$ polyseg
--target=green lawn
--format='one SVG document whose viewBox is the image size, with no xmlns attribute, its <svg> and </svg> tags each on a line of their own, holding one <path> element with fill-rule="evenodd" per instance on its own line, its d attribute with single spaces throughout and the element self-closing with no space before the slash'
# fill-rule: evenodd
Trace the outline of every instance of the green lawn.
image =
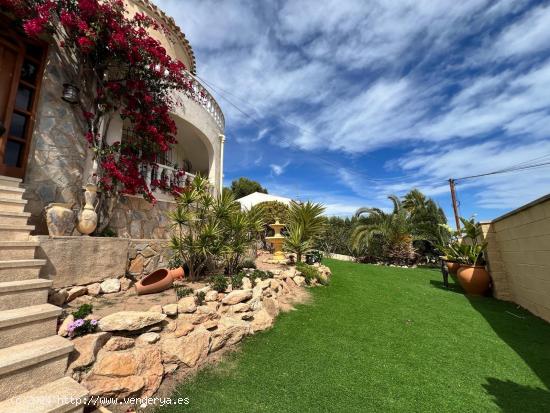
<svg viewBox="0 0 550 413">
<path fill-rule="evenodd" d="M 297 310 L 280 316 L 273 329 L 246 339 L 240 350 L 220 364 L 202 371 L 192 381 L 182 383 L 175 396 L 190 397 L 190 404 L 185 407 L 160 409 L 162 413 L 187 411 L 198 412 L 397 412 L 420 411 L 484 412 L 491 411 L 520 412 L 550 412 L 550 325 L 513 305 L 488 298 L 466 298 L 454 284 L 449 290 L 442 289 L 440 272 L 435 270 L 389 268 L 326 260 L 334 273 L 330 287 L 313 289 L 314 300 L 311 304 L 299 306 Z"/>
</svg>

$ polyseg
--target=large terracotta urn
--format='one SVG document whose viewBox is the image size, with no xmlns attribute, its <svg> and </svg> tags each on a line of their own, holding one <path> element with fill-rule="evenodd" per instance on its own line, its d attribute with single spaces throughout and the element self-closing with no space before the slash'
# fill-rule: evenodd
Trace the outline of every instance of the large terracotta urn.
<svg viewBox="0 0 550 413">
<path fill-rule="evenodd" d="M 450 274 L 455 275 L 457 275 L 458 270 L 460 266 L 460 263 L 451 261 L 446 261 L 445 263 Z"/>
<path fill-rule="evenodd" d="M 71 209 L 74 204 L 66 203 L 51 203 L 45 207 L 46 220 L 49 236 L 57 236 L 72 235 L 75 227 L 75 212 Z"/>
<path fill-rule="evenodd" d="M 461 265 L 457 273 L 459 283 L 468 295 L 482 295 L 486 293 L 489 288 L 490 282 L 490 277 L 488 272 L 484 266 L 469 266 Z"/>
<path fill-rule="evenodd" d="M 97 186 L 92 184 L 88 184 L 85 188 L 85 204 L 83 208 L 80 212 L 78 216 L 78 220 L 77 229 L 80 233 L 84 235 L 88 235 L 92 233 L 96 228 L 98 219 L 94 204 L 97 196 Z"/>
</svg>

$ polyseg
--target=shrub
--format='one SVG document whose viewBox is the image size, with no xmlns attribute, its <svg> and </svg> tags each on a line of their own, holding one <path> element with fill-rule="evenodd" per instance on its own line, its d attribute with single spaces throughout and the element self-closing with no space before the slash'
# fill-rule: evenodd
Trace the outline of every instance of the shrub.
<svg viewBox="0 0 550 413">
<path fill-rule="evenodd" d="M 240 289 L 242 286 L 242 281 L 243 277 L 247 276 L 247 274 L 243 272 L 240 272 L 231 276 L 231 284 L 233 289 Z"/>
<path fill-rule="evenodd" d="M 228 282 L 227 278 L 223 275 L 216 275 L 211 278 L 210 282 L 210 286 L 215 290 L 218 292 L 224 292 L 228 287 Z"/>
<path fill-rule="evenodd" d="M 315 279 L 323 284 L 325 282 L 321 279 L 320 274 L 316 267 L 300 262 L 299 261 L 296 265 L 296 269 L 301 272 L 302 275 L 305 279 L 307 284 L 309 285 L 313 279 Z"/>
<path fill-rule="evenodd" d="M 241 268 L 252 268 L 256 269 L 257 267 L 255 261 L 251 259 L 245 259 L 241 264 Z"/>
<path fill-rule="evenodd" d="M 201 291 L 197 293 L 197 302 L 199 306 L 204 304 L 205 303 L 205 299 L 206 293 L 203 291 Z"/>
<path fill-rule="evenodd" d="M 273 275 L 274 274 L 269 271 L 264 271 L 256 269 L 256 270 L 253 271 L 250 278 L 254 280 L 259 277 L 262 281 L 263 280 L 274 277 L 273 276 Z"/>
<path fill-rule="evenodd" d="M 83 319 L 87 317 L 88 315 L 92 313 L 94 307 L 90 304 L 83 304 L 75 311 L 72 314 L 76 321 L 78 319 Z"/>
<path fill-rule="evenodd" d="M 175 288 L 176 294 L 178 300 L 185 297 L 190 295 L 193 293 L 193 289 L 180 286 L 176 286 Z"/>
</svg>

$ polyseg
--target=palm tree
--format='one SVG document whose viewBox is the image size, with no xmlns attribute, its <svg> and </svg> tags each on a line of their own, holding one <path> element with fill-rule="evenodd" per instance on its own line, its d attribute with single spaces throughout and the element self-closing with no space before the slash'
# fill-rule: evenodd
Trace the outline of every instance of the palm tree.
<svg viewBox="0 0 550 413">
<path fill-rule="evenodd" d="M 433 245 L 447 240 L 442 240 L 442 234 L 440 227 L 448 222 L 443 211 L 432 199 L 428 198 L 417 189 L 413 189 L 403 197 L 402 206 L 409 213 L 411 223 L 413 227 L 412 233 L 417 239 L 421 239 L 427 241 Z"/>
<path fill-rule="evenodd" d="M 284 246 L 285 250 L 296 253 L 297 257 L 297 261 L 301 261 L 302 255 L 312 249 L 316 238 L 322 234 L 325 228 L 326 223 L 326 219 L 323 215 L 325 208 L 322 204 L 317 203 L 313 203 L 309 201 L 305 203 L 299 203 L 292 201 L 289 208 L 287 227 L 288 235 L 285 240 Z"/>
<path fill-rule="evenodd" d="M 414 251 L 412 246 L 413 236 L 412 234 L 413 230 L 409 214 L 398 197 L 394 195 L 387 197 L 393 202 L 393 212 L 387 213 L 378 208 L 360 208 L 355 215 L 359 220 L 357 225 L 352 235 L 352 244 L 354 249 L 359 249 L 363 243 L 367 243 L 380 242 L 382 251 L 386 258 L 394 259 L 398 261 L 406 261 L 412 258 Z"/>
</svg>

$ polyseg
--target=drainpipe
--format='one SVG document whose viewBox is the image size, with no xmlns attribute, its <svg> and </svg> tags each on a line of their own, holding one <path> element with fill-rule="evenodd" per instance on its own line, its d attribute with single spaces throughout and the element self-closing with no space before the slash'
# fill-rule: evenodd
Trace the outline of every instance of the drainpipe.
<svg viewBox="0 0 550 413">
<path fill-rule="evenodd" d="M 223 190 L 223 180 L 224 176 L 223 172 L 224 158 L 224 146 L 226 138 L 224 134 L 219 134 L 220 146 L 220 153 L 219 174 L 219 179 L 220 185 L 219 189 L 220 195 Z"/>
</svg>

